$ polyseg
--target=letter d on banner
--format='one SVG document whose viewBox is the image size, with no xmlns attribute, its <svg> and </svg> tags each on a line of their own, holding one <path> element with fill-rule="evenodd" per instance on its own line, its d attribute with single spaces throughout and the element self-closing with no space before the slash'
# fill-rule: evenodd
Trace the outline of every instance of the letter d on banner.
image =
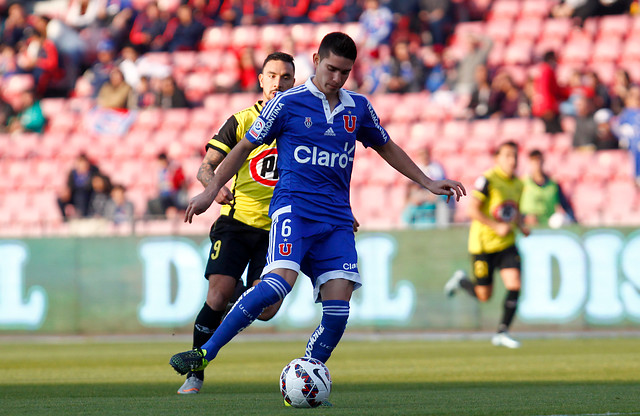
<svg viewBox="0 0 640 416">
<path fill-rule="evenodd" d="M 184 239 L 162 238 L 161 239 L 143 240 L 139 247 L 139 254 L 144 264 L 143 289 L 143 297 L 142 304 L 139 309 L 139 318 L 142 324 L 150 326 L 178 326 L 191 322 L 202 306 L 207 290 L 206 281 L 203 277 L 203 263 L 199 248 L 189 240 Z M 176 280 L 176 292 L 173 300 L 171 290 L 171 274 L 172 264 L 175 268 Z"/>
</svg>

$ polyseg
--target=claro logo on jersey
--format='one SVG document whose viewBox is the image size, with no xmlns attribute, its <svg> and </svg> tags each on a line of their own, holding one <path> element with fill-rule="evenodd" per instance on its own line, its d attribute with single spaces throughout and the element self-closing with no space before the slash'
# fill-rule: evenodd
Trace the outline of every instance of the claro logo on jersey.
<svg viewBox="0 0 640 416">
<path fill-rule="evenodd" d="M 330 152 L 322 150 L 315 146 L 311 147 L 307 146 L 299 146 L 294 149 L 294 157 L 297 162 L 303 164 L 308 164 L 320 166 L 333 167 L 339 166 L 344 169 L 348 166 L 349 162 L 353 162 L 353 156 L 355 149 L 355 142 L 350 149 L 349 147 L 349 143 L 345 141 L 344 152 Z"/>
<path fill-rule="evenodd" d="M 251 177 L 254 181 L 264 186 L 273 187 L 275 186 L 279 178 L 277 168 L 277 150 L 275 147 L 269 148 L 263 150 L 250 160 L 249 165 L 249 169 Z"/>
</svg>

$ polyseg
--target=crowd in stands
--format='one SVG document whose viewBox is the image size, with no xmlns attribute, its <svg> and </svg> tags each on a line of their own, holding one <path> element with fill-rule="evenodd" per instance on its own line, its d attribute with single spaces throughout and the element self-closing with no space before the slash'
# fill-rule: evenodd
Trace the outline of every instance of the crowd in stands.
<svg viewBox="0 0 640 416">
<path fill-rule="evenodd" d="M 48 133 L 53 120 L 46 120 L 39 100 L 52 97 L 87 99 L 95 109 L 82 115 L 95 121 L 94 132 L 125 133 L 140 110 L 195 108 L 204 105 L 209 95 L 258 92 L 257 77 L 263 56 L 277 48 L 295 56 L 297 84 L 302 83 L 312 71 L 311 56 L 318 40 L 313 28 L 348 31 L 358 42 L 358 60 L 346 87 L 369 95 L 384 119 L 395 109 L 378 105 L 377 97 L 420 96 L 418 107 L 424 106 L 438 124 L 456 120 L 472 123 L 515 119 L 542 120 L 545 134 L 572 135 L 572 147 L 578 151 L 629 149 L 637 161 L 635 176 L 640 178 L 640 72 L 623 62 L 623 55 L 615 56 L 613 71 L 590 56 L 590 47 L 570 53 L 563 43 L 591 45 L 610 36 L 617 42 L 618 52 L 640 34 L 640 25 L 626 23 L 624 29 L 598 33 L 598 15 L 637 15 L 637 0 L 259 0 L 58 0 L 0 3 L 0 81 L 4 87 L 0 102 L 0 133 Z M 89 208 L 76 208 L 71 186 L 59 196 L 62 215 L 91 218 Z M 184 205 L 184 187 L 181 196 L 168 208 L 160 196 L 146 206 L 146 212 L 162 216 Z M 124 190 L 105 181 L 104 189 L 115 188 L 124 195 Z M 99 114 L 101 110 L 109 111 L 106 124 Z M 640 60 L 640 48 L 632 49 L 634 59 Z M 547 23 L 559 23 L 548 32 Z M 420 198 L 419 193 L 408 192 L 410 197 Z"/>
</svg>

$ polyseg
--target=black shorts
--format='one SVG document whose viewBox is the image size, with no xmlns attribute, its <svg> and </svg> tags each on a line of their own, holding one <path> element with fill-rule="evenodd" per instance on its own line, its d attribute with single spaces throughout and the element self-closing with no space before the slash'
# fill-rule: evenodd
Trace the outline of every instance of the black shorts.
<svg viewBox="0 0 640 416">
<path fill-rule="evenodd" d="M 517 247 L 514 245 L 500 251 L 492 253 L 475 254 L 471 254 L 473 275 L 475 279 L 476 284 L 480 286 L 489 286 L 493 284 L 493 275 L 495 269 L 515 268 L 519 270 L 521 269 L 521 259 Z"/>
<path fill-rule="evenodd" d="M 223 215 L 218 218 L 211 227 L 210 238 L 212 244 L 205 270 L 205 279 L 214 274 L 230 276 L 239 281 L 248 264 L 247 287 L 251 287 L 254 281 L 259 278 L 265 265 L 269 239 L 269 231 L 252 227 L 230 217 Z"/>
</svg>

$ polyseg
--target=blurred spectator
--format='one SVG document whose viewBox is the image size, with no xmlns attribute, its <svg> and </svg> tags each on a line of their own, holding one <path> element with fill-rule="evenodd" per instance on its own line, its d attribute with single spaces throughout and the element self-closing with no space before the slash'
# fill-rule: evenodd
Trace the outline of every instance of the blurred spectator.
<svg viewBox="0 0 640 416">
<path fill-rule="evenodd" d="M 552 7 L 552 16 L 558 18 L 570 17 L 575 19 L 577 24 L 582 25 L 587 18 L 597 16 L 626 13 L 630 10 L 631 0 L 564 0 Z"/>
<path fill-rule="evenodd" d="M 446 84 L 447 79 L 447 69 L 443 57 L 443 48 L 437 45 L 433 47 L 433 54 L 425 54 L 425 68 L 428 72 L 425 83 L 425 89 L 432 93 L 437 91 Z"/>
<path fill-rule="evenodd" d="M 103 84 L 109 80 L 111 71 L 117 67 L 115 60 L 115 46 L 111 40 L 103 40 L 98 45 L 97 61 L 82 76 L 89 80 L 92 90 L 92 96 L 96 98 Z"/>
<path fill-rule="evenodd" d="M 160 84 L 160 88 L 156 95 L 155 106 L 162 108 L 181 108 L 190 107 L 183 91 L 177 86 L 173 77 L 170 76 L 163 79 Z"/>
<path fill-rule="evenodd" d="M 139 55 L 135 48 L 131 46 L 124 46 L 121 51 L 121 56 L 117 63 L 118 63 L 118 67 L 122 72 L 125 82 L 130 86 L 135 89 L 140 81 L 140 72 L 138 68 L 138 59 Z"/>
<path fill-rule="evenodd" d="M 307 16 L 309 12 L 311 4 L 311 0 L 282 0 L 279 8 L 281 13 L 282 19 L 282 23 L 286 24 L 290 24 L 303 23 L 307 22 Z"/>
<path fill-rule="evenodd" d="M 89 209 L 92 192 L 92 178 L 100 173 L 98 167 L 90 162 L 88 158 L 85 154 L 81 154 L 74 160 L 74 166 L 68 175 L 67 184 L 66 188 L 62 190 L 58 197 L 58 202 L 64 221 L 66 221 L 70 218 L 76 217 L 81 218 L 89 216 Z"/>
<path fill-rule="evenodd" d="M 140 53 L 144 53 L 150 51 L 157 51 L 161 50 L 163 44 L 162 37 L 167 25 L 168 20 L 164 13 L 160 11 L 156 2 L 152 1 L 145 6 L 144 11 L 138 14 L 134 21 L 129 37 L 131 43 L 137 47 Z M 212 1 L 211 4 L 216 3 L 221 4 L 221 1 Z"/>
<path fill-rule="evenodd" d="M 170 160 L 165 153 L 160 153 L 157 158 L 158 164 L 158 193 L 157 197 L 148 201 L 147 212 L 148 216 L 161 217 L 171 217 L 175 215 L 178 210 L 184 210 L 188 204 L 187 187 L 187 183 L 182 169 L 177 162 Z"/>
<path fill-rule="evenodd" d="M 238 90 L 246 92 L 253 92 L 258 91 L 259 86 L 258 83 L 258 74 L 260 70 L 257 66 L 254 57 L 254 49 L 246 46 L 240 53 L 238 60 L 238 71 L 239 75 L 238 86 Z"/>
<path fill-rule="evenodd" d="M 9 127 L 11 133 L 30 132 L 43 133 L 46 125 L 46 120 L 39 102 L 35 97 L 33 90 L 25 90 L 20 95 L 18 101 L 17 99 L 15 110 L 17 114 L 11 119 Z"/>
<path fill-rule="evenodd" d="M 404 224 L 416 227 L 427 227 L 436 225 L 443 226 L 450 222 L 451 215 L 445 198 L 441 196 L 435 195 L 414 183 L 409 184 L 409 191 L 405 208 L 402 215 Z M 430 150 L 427 148 L 423 148 L 417 158 L 419 168 L 429 177 L 434 180 L 443 180 L 446 176 L 443 168 L 438 162 L 431 160 Z"/>
<path fill-rule="evenodd" d="M 559 104 L 559 110 L 562 115 L 572 116 L 576 116 L 575 102 L 578 97 L 582 96 L 587 98 L 596 108 L 594 99 L 595 91 L 593 88 L 589 88 L 583 81 L 583 76 L 582 71 L 578 69 L 574 69 L 571 73 L 567 84 L 564 88 L 566 95 L 568 96 L 567 99 Z"/>
<path fill-rule="evenodd" d="M 117 225 L 125 223 L 130 223 L 133 221 L 134 209 L 133 203 L 126 198 L 126 191 L 123 185 L 117 184 L 112 187 L 111 196 L 107 202 L 105 208 L 105 218 Z"/>
<path fill-rule="evenodd" d="M 587 69 L 584 74 L 583 79 L 583 84 L 586 90 L 593 92 L 593 102 L 594 108 L 598 109 L 603 108 L 610 108 L 611 102 L 607 87 L 601 82 L 599 77 L 596 72 L 591 69 Z"/>
<path fill-rule="evenodd" d="M 640 187 L 640 86 L 632 86 L 627 94 L 625 102 L 626 107 L 622 111 L 617 118 L 617 122 L 613 130 L 619 139 L 620 147 L 629 149 L 632 157 L 633 167 L 636 182 Z"/>
<path fill-rule="evenodd" d="M 617 115 L 622 111 L 625 105 L 626 97 L 631 86 L 631 82 L 630 77 L 627 71 L 619 67 L 615 72 L 612 86 L 610 96 L 611 103 L 610 103 L 612 111 Z"/>
<path fill-rule="evenodd" d="M 362 45 L 362 53 L 365 54 L 373 50 L 377 50 L 381 45 L 388 45 L 389 43 L 393 27 L 393 16 L 390 10 L 385 6 L 380 4 L 380 0 L 365 0 L 364 5 L 364 10 L 360 16 L 359 21 L 361 25 L 361 32 L 359 36 L 359 44 Z"/>
<path fill-rule="evenodd" d="M 480 65 L 476 67 L 475 74 L 475 84 L 473 92 L 472 91 L 468 107 L 468 118 L 481 119 L 488 118 L 490 114 L 490 99 L 492 90 L 489 81 L 489 75 L 487 67 L 484 65 Z"/>
<path fill-rule="evenodd" d="M 58 51 L 54 43 L 46 37 L 46 23 L 40 30 L 34 29 L 31 30 L 31 36 L 20 46 L 17 57 L 17 63 L 19 72 L 32 74 L 34 78 L 36 86 L 36 92 L 39 96 L 43 96 L 47 91 L 51 83 L 61 79 L 64 72 L 59 62 Z"/>
<path fill-rule="evenodd" d="M 397 93 L 418 92 L 423 89 L 424 81 L 424 67 L 421 60 L 415 54 L 410 51 L 408 42 L 398 41 L 393 48 L 390 65 L 390 76 L 387 88 L 388 92 Z"/>
<path fill-rule="evenodd" d="M 149 77 L 143 76 L 140 80 L 136 88 L 133 88 L 128 100 L 127 108 L 132 109 L 143 109 L 155 106 L 156 95 L 154 91 L 152 91 Z"/>
<path fill-rule="evenodd" d="M 492 97 L 490 97 L 489 110 L 492 116 L 504 118 L 512 118 L 520 116 L 519 110 L 524 99 L 522 91 L 515 85 L 510 75 L 505 72 L 500 72 L 495 76 L 492 84 L 494 84 Z"/>
<path fill-rule="evenodd" d="M 492 40 L 488 37 L 473 33 L 469 33 L 466 37 L 467 51 L 463 58 L 457 64 L 454 70 L 449 73 L 449 82 L 453 87 L 456 93 L 464 95 L 469 94 L 474 90 L 475 84 L 475 70 L 480 65 L 486 65 L 488 56 L 493 44 Z"/>
<path fill-rule="evenodd" d="M 618 139 L 613 132 L 610 123 L 614 113 L 609 108 L 601 108 L 594 113 L 593 118 L 597 128 L 595 146 L 596 150 L 619 149 Z"/>
<path fill-rule="evenodd" d="M 532 104 L 532 114 L 542 119 L 544 123 L 546 132 L 551 134 L 560 133 L 563 131 L 560 121 L 559 110 L 559 102 L 567 98 L 566 90 L 560 87 L 557 82 L 555 71 L 556 64 L 557 62 L 555 52 L 549 51 L 544 54 L 543 61 L 539 65 L 537 69 L 537 73 L 534 78 Z"/>
<path fill-rule="evenodd" d="M 111 187 L 111 183 L 108 177 L 102 174 L 96 174 L 91 179 L 92 192 L 90 198 L 88 212 L 88 217 L 100 218 L 104 218 L 106 211 L 105 211 L 107 204 L 110 199 Z"/>
<path fill-rule="evenodd" d="M 78 30 L 83 29 L 97 22 L 99 15 L 103 12 L 106 7 L 106 0 L 70 0 L 67 8 L 67 12 L 65 22 L 70 26 Z"/>
<path fill-rule="evenodd" d="M 289 35 L 283 41 L 281 51 L 288 53 L 294 57 L 296 76 L 296 85 L 298 85 L 305 82 L 315 71 L 312 59 L 312 54 L 309 54 L 307 50 L 302 50 L 302 48 L 297 47 L 296 43 L 293 37 Z"/>
<path fill-rule="evenodd" d="M 376 50 L 372 50 L 368 56 L 364 58 L 362 83 L 359 89 L 367 94 L 386 93 L 390 75 L 390 52 L 388 47 L 381 47 Z M 297 66 L 299 62 L 296 60 L 296 71 L 298 72 Z"/>
<path fill-rule="evenodd" d="M 559 184 L 550 178 L 544 170 L 544 158 L 542 153 L 536 149 L 529 152 L 529 162 L 528 166 L 529 174 L 523 178 L 523 182 L 524 186 L 520 203 L 520 210 L 524 218 L 524 223 L 529 226 L 534 225 L 548 225 L 551 217 L 556 213 L 560 214 L 564 213 L 571 222 L 575 223 L 576 221 L 573 209 L 563 192 Z"/>
<path fill-rule="evenodd" d="M 419 5 L 420 9 L 419 16 L 424 28 L 430 33 L 430 42 L 424 42 L 434 45 L 445 46 L 451 27 L 451 13 L 452 9 L 451 4 L 451 0 L 420 0 Z"/>
<path fill-rule="evenodd" d="M 5 20 L 1 23 L 2 43 L 15 49 L 21 41 L 25 40 L 27 36 L 26 34 L 26 30 L 28 26 L 27 21 L 27 15 L 23 6 L 19 2 L 15 2 L 8 7 L 8 14 Z"/>
<path fill-rule="evenodd" d="M 4 78 L 10 75 L 12 75 L 18 72 L 16 52 L 10 45 L 0 44 L 0 77 Z"/>
<path fill-rule="evenodd" d="M 584 95 L 578 95 L 575 100 L 576 116 L 576 126 L 573 138 L 573 148 L 581 150 L 595 150 L 597 138 L 597 128 L 596 123 L 593 118 L 593 114 L 591 100 L 587 99 Z"/>
<path fill-rule="evenodd" d="M 164 48 L 171 52 L 185 50 L 197 50 L 205 29 L 204 24 L 193 17 L 192 9 L 187 5 L 180 5 L 176 12 L 176 17 L 172 18 L 168 23 L 165 31 L 162 36 L 162 40 L 164 44 Z"/>
<path fill-rule="evenodd" d="M 126 109 L 130 94 L 132 93 L 132 88 L 125 81 L 122 71 L 118 68 L 111 69 L 111 71 L 109 79 L 100 89 L 97 99 L 97 104 L 99 108 L 122 109 Z"/>
<path fill-rule="evenodd" d="M 15 112 L 12 106 L 8 103 L 0 96 L 0 133 L 5 133 L 9 132 L 9 124 L 11 119 L 15 116 Z"/>
</svg>

